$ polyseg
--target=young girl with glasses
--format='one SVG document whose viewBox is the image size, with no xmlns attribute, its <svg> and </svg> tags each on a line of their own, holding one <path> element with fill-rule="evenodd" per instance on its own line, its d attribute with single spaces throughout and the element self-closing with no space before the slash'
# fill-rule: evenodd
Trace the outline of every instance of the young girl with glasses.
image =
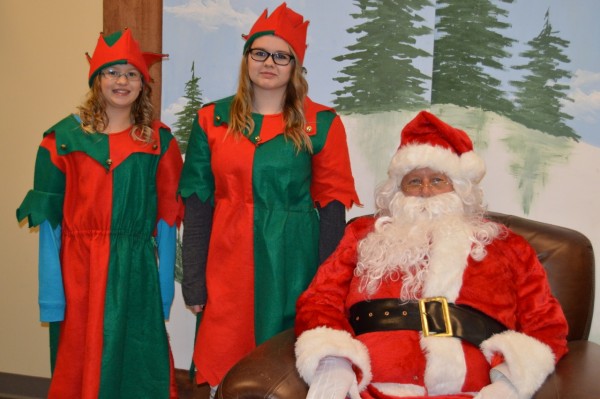
<svg viewBox="0 0 600 399">
<path fill-rule="evenodd" d="M 163 58 L 162 54 L 142 53 L 129 30 L 100 37 L 90 62 L 89 81 L 90 91 L 78 114 L 69 115 L 45 132 L 36 159 L 34 185 L 17 211 L 18 220 L 28 218 L 30 227 L 39 226 L 40 245 L 39 268 L 41 321 L 50 323 L 53 373 L 48 398 L 175 398 L 174 371 L 164 320 L 168 318 L 174 291 L 174 274 L 176 230 L 183 216 L 183 205 L 176 192 L 182 165 L 182 158 L 177 143 L 166 126 L 153 118 L 149 67 Z"/>
<path fill-rule="evenodd" d="M 200 109 L 192 127 L 179 191 L 186 202 L 183 238 L 183 296 L 191 311 L 202 314 L 193 355 L 197 383 L 207 382 L 214 388 L 233 365 L 256 346 L 276 334 L 293 326 L 296 300 L 311 280 L 318 266 L 335 248 L 345 228 L 345 210 L 359 202 L 352 176 L 344 126 L 333 109 L 310 100 L 303 68 L 308 21 L 283 3 L 268 16 L 266 9 L 247 34 L 240 67 L 238 87 L 235 95 L 208 104 Z"/>
</svg>

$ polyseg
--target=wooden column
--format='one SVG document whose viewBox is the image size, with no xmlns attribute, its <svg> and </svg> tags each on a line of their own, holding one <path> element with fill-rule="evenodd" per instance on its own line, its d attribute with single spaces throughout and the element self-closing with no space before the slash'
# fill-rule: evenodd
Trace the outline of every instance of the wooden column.
<svg viewBox="0 0 600 399">
<path fill-rule="evenodd" d="M 110 34 L 128 27 L 132 32 L 134 37 L 139 41 L 142 51 L 162 53 L 162 26 L 163 0 L 103 0 L 103 33 Z M 150 73 L 153 80 L 152 87 L 152 101 L 155 109 L 156 117 L 160 119 L 161 103 L 161 87 L 162 67 L 160 62 L 150 68 Z"/>
</svg>

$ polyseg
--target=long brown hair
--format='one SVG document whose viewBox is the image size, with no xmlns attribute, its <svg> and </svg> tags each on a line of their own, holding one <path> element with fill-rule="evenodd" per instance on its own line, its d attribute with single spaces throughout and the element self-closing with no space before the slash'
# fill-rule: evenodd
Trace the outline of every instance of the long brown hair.
<svg viewBox="0 0 600 399">
<path fill-rule="evenodd" d="M 308 84 L 305 78 L 302 66 L 297 64 L 296 57 L 292 63 L 292 69 L 286 90 L 283 108 L 283 115 L 285 123 L 284 136 L 292 141 L 298 151 L 305 149 L 312 153 L 312 143 L 305 131 L 306 120 L 304 113 L 304 103 L 308 90 Z M 252 110 L 253 88 L 248 71 L 248 52 L 246 52 L 241 61 L 237 93 L 235 95 L 231 106 L 230 121 L 228 133 L 239 137 L 244 133 L 251 134 L 255 127 L 251 116 Z M 294 50 L 290 48 L 290 52 L 295 56 Z"/>
<path fill-rule="evenodd" d="M 84 102 L 78 108 L 79 113 L 81 120 L 81 126 L 84 131 L 91 134 L 97 132 L 101 132 L 109 125 L 109 119 L 106 110 L 106 102 L 101 90 L 100 83 L 101 77 L 99 73 L 95 78 Z M 152 90 L 150 86 L 143 81 L 141 91 L 132 106 L 131 111 L 131 115 L 133 127 L 130 133 L 134 139 L 146 142 L 150 142 L 152 138 L 152 126 L 154 111 L 151 99 L 151 94 Z"/>
</svg>

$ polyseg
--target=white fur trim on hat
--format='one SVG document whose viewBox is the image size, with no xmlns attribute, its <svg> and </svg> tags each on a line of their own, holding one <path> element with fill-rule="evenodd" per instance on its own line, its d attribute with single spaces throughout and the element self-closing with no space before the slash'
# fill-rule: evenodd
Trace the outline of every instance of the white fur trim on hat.
<svg viewBox="0 0 600 399">
<path fill-rule="evenodd" d="M 555 367 L 555 357 L 550 347 L 542 342 L 528 335 L 513 330 L 509 330 L 499 334 L 496 334 L 481 344 L 481 349 L 489 362 L 495 353 L 499 353 L 503 355 L 508 371 L 506 376 L 517 390 L 520 397 L 529 398 L 538 390 L 549 374 L 553 372 Z"/>
<path fill-rule="evenodd" d="M 303 332 L 298 338 L 295 345 L 296 366 L 301 377 L 310 385 L 314 378 L 315 372 L 321 359 L 327 356 L 334 356 L 346 358 L 356 367 L 360 369 L 362 377 L 358 384 L 359 391 L 365 388 L 371 381 L 372 377 L 370 359 L 366 346 L 361 342 L 353 338 L 347 331 L 334 329 L 326 327 L 317 327 L 317 328 Z"/>
<path fill-rule="evenodd" d="M 460 178 L 468 180 L 474 183 L 479 183 L 485 174 L 486 168 L 483 159 L 473 151 L 469 151 L 464 153 L 460 156 L 450 149 L 437 146 L 418 144 L 408 144 L 400 148 L 393 157 L 388 170 L 390 176 L 396 176 L 400 179 L 412 170 L 426 167 L 444 173 L 451 179 L 455 179 Z"/>
</svg>

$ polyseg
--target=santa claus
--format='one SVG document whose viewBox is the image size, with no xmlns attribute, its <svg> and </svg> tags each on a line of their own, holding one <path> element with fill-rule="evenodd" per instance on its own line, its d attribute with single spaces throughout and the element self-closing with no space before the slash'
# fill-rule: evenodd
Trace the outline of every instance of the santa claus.
<svg viewBox="0 0 600 399">
<path fill-rule="evenodd" d="M 320 268 L 311 285 L 297 301 L 296 344 L 297 370 L 310 387 L 308 399 L 433 397 L 454 398 L 530 398 L 566 352 L 567 323 L 558 302 L 551 294 L 545 272 L 532 247 L 522 238 L 501 225 L 485 219 L 482 193 L 478 184 L 485 173 L 484 161 L 473 151 L 472 142 L 465 132 L 448 125 L 430 113 L 422 111 L 403 129 L 400 147 L 390 163 L 387 180 L 376 189 L 376 213 L 374 217 L 362 217 L 350 223 L 338 248 Z"/>
</svg>

